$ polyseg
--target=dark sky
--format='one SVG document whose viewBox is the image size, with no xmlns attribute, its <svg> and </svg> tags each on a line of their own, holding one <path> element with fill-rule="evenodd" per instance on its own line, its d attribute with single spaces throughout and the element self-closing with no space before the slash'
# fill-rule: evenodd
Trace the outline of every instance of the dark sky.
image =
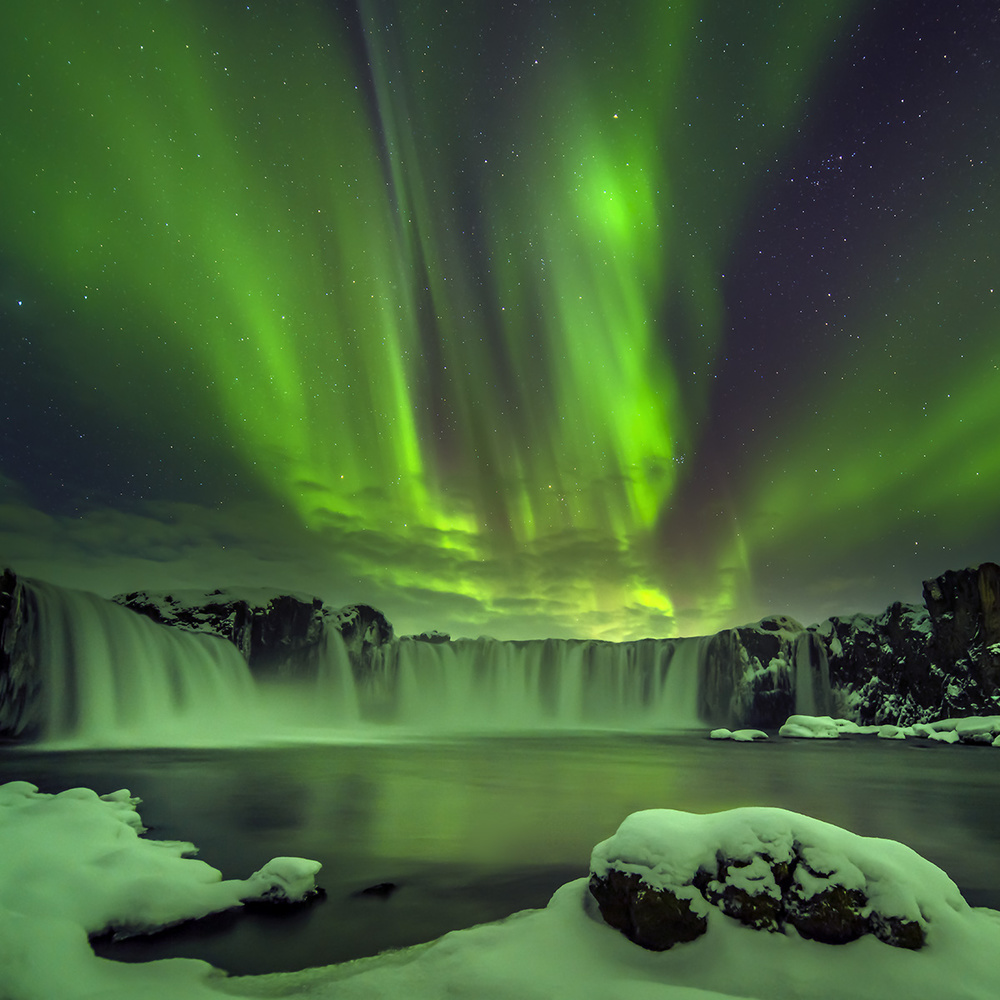
<svg viewBox="0 0 1000 1000">
<path fill-rule="evenodd" d="M 706 633 L 779 611 L 807 621 L 919 599 L 922 579 L 998 556 L 1000 365 L 995 255 L 1000 19 L 994 3 L 675 3 L 349 3 L 138 0 L 111 14 L 85 4 L 44 0 L 3 13 L 0 291 L 3 445 L 0 451 L 0 560 L 19 572 L 101 592 L 248 585 L 379 605 L 402 632 L 436 627 L 456 634 L 634 636 Z"/>
</svg>

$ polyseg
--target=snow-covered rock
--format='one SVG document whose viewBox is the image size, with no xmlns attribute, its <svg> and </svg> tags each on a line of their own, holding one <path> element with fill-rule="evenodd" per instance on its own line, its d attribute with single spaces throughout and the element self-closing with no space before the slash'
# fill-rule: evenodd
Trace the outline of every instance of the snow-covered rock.
<svg viewBox="0 0 1000 1000">
<path fill-rule="evenodd" d="M 878 738 L 883 739 L 904 740 L 907 736 L 907 729 L 892 725 L 884 725 L 877 728 L 876 733 Z"/>
<path fill-rule="evenodd" d="M 741 729 L 734 731 L 724 728 L 712 730 L 709 738 L 720 740 L 724 739 L 739 742 L 749 742 L 765 740 L 769 739 L 768 734 L 760 730 L 752 729 Z"/>
<path fill-rule="evenodd" d="M 254 902 L 296 903 L 304 901 L 317 893 L 315 878 L 322 866 L 319 862 L 295 857 L 279 857 L 271 860 L 245 881 L 247 895 L 240 896 L 243 902 Z"/>
<path fill-rule="evenodd" d="M 954 721 L 953 731 L 960 742 L 971 744 L 996 745 L 1000 735 L 1000 716 L 972 716 L 954 720 L 948 720 L 948 723 Z M 946 724 L 940 728 L 952 728 Z"/>
<path fill-rule="evenodd" d="M 970 909 L 957 888 L 943 871 L 897 842 L 860 837 L 826 823 L 780 809 L 744 808 L 703 816 L 668 810 L 648 810 L 630 815 L 612 837 L 593 848 L 590 887 L 603 920 L 649 950 L 664 950 L 706 934 L 713 908 L 754 929 L 778 932 L 794 929 L 802 938 L 840 945 L 870 934 L 897 948 L 919 949 L 925 944 L 936 920 Z"/>
<path fill-rule="evenodd" d="M 850 731 L 850 724 L 845 720 L 837 720 L 828 716 L 818 717 L 802 715 L 791 715 L 779 729 L 779 735 L 783 737 L 809 739 L 836 739 L 840 737 L 842 731 Z"/>
<path fill-rule="evenodd" d="M 941 719 L 928 723 L 920 723 L 904 727 L 889 724 L 883 725 L 862 726 L 849 720 L 826 717 L 795 715 L 789 717 L 779 730 L 779 736 L 808 739 L 837 739 L 841 734 L 874 735 L 881 739 L 902 740 L 908 738 L 922 738 L 942 742 L 1000 746 L 1000 716 L 973 716 Z M 718 729 L 710 734 L 713 739 L 733 739 L 738 737 L 726 729 Z"/>
</svg>

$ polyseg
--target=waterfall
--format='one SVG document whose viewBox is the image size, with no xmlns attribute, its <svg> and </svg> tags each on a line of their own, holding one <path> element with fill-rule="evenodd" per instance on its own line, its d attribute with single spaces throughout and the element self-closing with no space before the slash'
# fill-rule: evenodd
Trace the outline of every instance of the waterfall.
<svg viewBox="0 0 1000 1000">
<path fill-rule="evenodd" d="M 10 631 L 18 647 L 5 667 L 0 659 L 0 699 L 5 699 L 8 736 L 36 738 L 49 745 L 98 746 L 241 745 L 280 741 L 392 738 L 399 736 L 595 730 L 659 732 L 703 726 L 697 710 L 706 652 L 706 639 L 644 640 L 618 643 L 584 640 L 500 641 L 486 638 L 435 643 L 405 637 L 350 652 L 332 617 L 318 642 L 256 676 L 234 644 L 218 636 L 166 626 L 95 595 L 21 579 L 17 624 Z M 19 711 L 20 721 L 11 727 L 9 718 Z"/>
<path fill-rule="evenodd" d="M 795 714 L 814 716 L 828 714 L 831 710 L 832 698 L 826 649 L 814 633 L 804 632 L 797 637 L 794 650 L 795 678 Z"/>
<path fill-rule="evenodd" d="M 437 733 L 577 729 L 658 730 L 698 727 L 697 700 L 702 648 L 701 639 L 651 640 L 617 643 L 580 640 L 499 641 L 487 638 L 434 643 L 404 638 L 380 652 L 380 659 L 359 698 L 361 715 L 390 720 L 406 729 L 421 728 Z"/>
<path fill-rule="evenodd" d="M 257 692 L 246 663 L 233 645 L 222 638 L 167 628 L 92 594 L 23 580 L 31 656 L 40 675 L 40 702 L 36 709 L 41 739 L 50 742 L 70 742 L 91 745 L 120 745 L 188 742 L 197 734 L 209 735 L 212 742 L 235 727 L 255 711 Z"/>
</svg>

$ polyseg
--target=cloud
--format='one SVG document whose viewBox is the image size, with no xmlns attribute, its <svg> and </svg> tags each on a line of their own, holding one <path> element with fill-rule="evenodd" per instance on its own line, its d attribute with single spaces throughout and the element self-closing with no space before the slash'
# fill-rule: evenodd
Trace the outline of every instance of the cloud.
<svg viewBox="0 0 1000 1000">
<path fill-rule="evenodd" d="M 593 637 L 614 639 L 701 633 L 721 626 L 714 619 L 706 629 L 707 609 L 694 600 L 673 616 L 635 599 L 644 588 L 656 592 L 653 552 L 644 566 L 635 554 L 637 550 L 595 530 L 566 530 L 538 538 L 530 546 L 508 546 L 470 531 L 391 521 L 380 531 L 367 519 L 328 507 L 310 530 L 291 507 L 271 499 L 246 500 L 219 505 L 158 501 L 89 509 L 76 516 L 44 513 L 32 508 L 14 487 L 0 510 L 0 560 L 19 573 L 109 596 L 133 590 L 209 590 L 219 587 L 251 587 L 319 596 L 333 606 L 368 602 L 384 611 L 400 635 L 436 628 L 454 635 L 492 634 L 500 638 Z"/>
</svg>

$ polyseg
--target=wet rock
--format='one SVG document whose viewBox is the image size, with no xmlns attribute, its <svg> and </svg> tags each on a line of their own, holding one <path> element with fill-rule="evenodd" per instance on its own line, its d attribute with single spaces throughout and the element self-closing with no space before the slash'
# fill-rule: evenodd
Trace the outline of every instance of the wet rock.
<svg viewBox="0 0 1000 1000">
<path fill-rule="evenodd" d="M 388 882 L 382 882 L 362 889 L 352 893 L 352 898 L 372 898 L 386 900 L 390 898 L 399 888 L 398 883 Z"/>
<path fill-rule="evenodd" d="M 40 695 L 42 674 L 34 660 L 33 645 L 29 640 L 32 626 L 28 595 L 14 572 L 5 568 L 0 575 L 0 739 L 30 739 L 37 735 L 41 726 Z"/>
<path fill-rule="evenodd" d="M 926 932 L 918 922 L 906 920 L 900 917 L 886 917 L 876 913 L 872 913 L 869 919 L 870 932 L 880 940 L 892 946 L 912 950 L 918 950 L 923 947 L 926 942 Z"/>
<path fill-rule="evenodd" d="M 667 950 L 677 944 L 694 940 L 707 931 L 707 918 L 693 910 L 690 899 L 682 898 L 670 890 L 649 885 L 637 874 L 611 870 L 604 876 L 592 875 L 589 885 L 590 892 L 596 901 L 605 922 L 619 930 L 633 942 L 648 950 L 659 951 Z"/>
<path fill-rule="evenodd" d="M 426 642 L 433 644 L 440 644 L 450 642 L 450 635 L 436 630 L 429 630 L 413 636 L 416 641 Z"/>
<path fill-rule="evenodd" d="M 804 938 L 827 944 L 844 944 L 856 940 L 870 932 L 870 924 L 865 911 L 869 900 L 863 891 L 834 884 L 828 889 L 812 895 L 801 895 L 795 892 L 790 893 L 785 902 L 785 920 Z"/>
</svg>

